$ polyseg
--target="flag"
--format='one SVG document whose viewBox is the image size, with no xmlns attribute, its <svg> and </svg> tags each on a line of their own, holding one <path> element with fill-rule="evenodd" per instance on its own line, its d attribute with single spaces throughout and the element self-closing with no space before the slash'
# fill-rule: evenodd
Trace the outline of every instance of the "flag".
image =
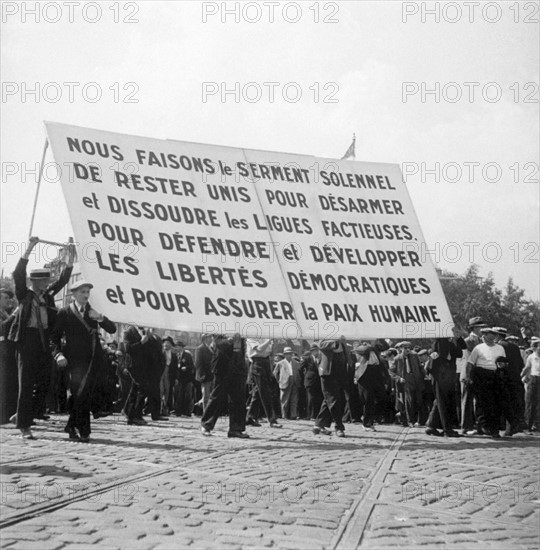
<svg viewBox="0 0 540 550">
<path fill-rule="evenodd" d="M 345 160 L 346 159 L 351 158 L 355 159 L 355 143 L 356 139 L 354 134 L 353 136 L 353 140 L 351 144 L 347 150 L 345 154 L 341 159 L 341 160 Z"/>
</svg>

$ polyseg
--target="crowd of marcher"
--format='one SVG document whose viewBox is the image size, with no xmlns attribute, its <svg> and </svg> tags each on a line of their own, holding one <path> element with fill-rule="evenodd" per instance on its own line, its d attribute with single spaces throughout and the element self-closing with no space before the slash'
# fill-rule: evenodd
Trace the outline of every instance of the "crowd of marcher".
<svg viewBox="0 0 540 550">
<path fill-rule="evenodd" d="M 504 327 L 488 327 L 478 316 L 469 320 L 467 337 L 439 338 L 423 349 L 405 340 L 394 345 L 389 340 L 364 341 L 322 340 L 299 354 L 291 347 L 280 348 L 273 340 L 257 341 L 235 336 L 202 334 L 200 345 L 190 352 L 184 343 L 169 336 L 162 338 L 151 328 L 132 325 L 115 341 L 116 324 L 90 306 L 91 283 L 80 279 L 71 285 L 72 302 L 57 311 L 53 298 L 70 280 L 75 249 L 70 248 L 66 267 L 55 281 L 48 269 L 34 269 L 27 275 L 28 258 L 39 240 L 32 237 L 13 274 L 15 293 L 5 288 L 0 289 L 2 422 L 14 421 L 25 439 L 35 438 L 31 428 L 36 419 L 47 420 L 52 412 L 69 414 L 65 430 L 71 440 L 90 441 L 91 416 L 96 419 L 122 412 L 128 425 L 142 426 L 151 421 L 166 421 L 171 416 L 201 416 L 201 434 L 210 436 L 220 415 L 229 416 L 229 437 L 248 438 L 246 426 L 259 427 L 263 421 L 276 430 L 283 427 L 279 420 L 314 420 L 313 434 L 345 436 L 346 423 L 360 423 L 365 431 L 375 431 L 378 424 L 393 423 L 424 429 L 429 436 L 458 437 L 468 435 L 485 435 L 496 439 L 523 431 L 531 433 L 540 428 L 540 338 L 509 335 Z"/>
</svg>

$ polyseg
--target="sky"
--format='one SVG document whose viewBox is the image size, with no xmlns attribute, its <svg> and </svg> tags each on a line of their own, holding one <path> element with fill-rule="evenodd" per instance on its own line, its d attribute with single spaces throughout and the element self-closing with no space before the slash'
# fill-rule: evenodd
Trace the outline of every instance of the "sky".
<svg viewBox="0 0 540 550">
<path fill-rule="evenodd" d="M 441 268 L 462 274 L 472 262 L 479 264 L 482 277 L 492 272 L 498 287 L 504 287 L 510 275 L 531 299 L 540 299 L 539 246 L 539 33 L 537 5 L 531 2 L 489 2 L 489 8 L 454 2 L 285 2 L 273 3 L 156 1 L 148 2 L 78 2 L 70 7 L 61 2 L 2 2 L 1 65 L 2 90 L 1 115 L 1 223 L 2 265 L 6 273 L 12 270 L 28 237 L 37 181 L 35 169 L 41 158 L 45 139 L 44 120 L 142 136 L 340 158 L 356 133 L 356 160 L 400 164 L 433 261 Z M 46 240 L 63 241 L 72 234 L 66 205 L 53 172 L 43 179 L 32 233 Z M 44 249 L 45 260 L 54 258 L 54 250 Z M 54 162 L 49 149 L 45 162 Z"/>
</svg>

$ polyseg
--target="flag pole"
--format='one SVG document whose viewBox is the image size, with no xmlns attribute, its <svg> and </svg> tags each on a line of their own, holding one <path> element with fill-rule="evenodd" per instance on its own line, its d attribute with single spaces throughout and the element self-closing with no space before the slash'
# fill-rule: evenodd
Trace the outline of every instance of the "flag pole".
<svg viewBox="0 0 540 550">
<path fill-rule="evenodd" d="M 42 158 L 40 166 L 38 179 L 36 191 L 33 208 L 29 231 L 29 240 L 32 235 L 33 228 L 39 192 L 43 173 L 45 158 L 49 143 L 46 138 L 43 151 Z"/>
</svg>

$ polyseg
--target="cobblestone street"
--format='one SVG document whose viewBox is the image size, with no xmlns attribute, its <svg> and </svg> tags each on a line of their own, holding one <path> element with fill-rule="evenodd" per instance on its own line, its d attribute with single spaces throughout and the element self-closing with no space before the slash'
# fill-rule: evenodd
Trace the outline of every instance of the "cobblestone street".
<svg viewBox="0 0 540 550">
<path fill-rule="evenodd" d="M 64 417 L 54 416 L 49 422 L 40 422 L 34 431 L 39 440 L 23 441 L 15 427 L 5 426 L 0 430 L 2 467 L 0 540 L 2 549 L 83 549 L 98 544 L 100 549 L 265 548 L 402 548 L 449 548 L 538 549 L 540 540 L 539 437 L 520 435 L 498 441 L 476 437 L 449 439 L 429 437 L 420 429 L 383 425 L 374 433 L 364 431 L 360 425 L 347 425 L 347 438 L 312 434 L 309 421 L 283 421 L 284 429 L 250 428 L 251 440 L 227 439 L 227 419 L 221 419 L 212 437 L 201 436 L 198 418 L 175 418 L 143 427 L 127 426 L 119 415 L 93 422 L 92 443 L 70 442 L 62 430 Z"/>
</svg>

